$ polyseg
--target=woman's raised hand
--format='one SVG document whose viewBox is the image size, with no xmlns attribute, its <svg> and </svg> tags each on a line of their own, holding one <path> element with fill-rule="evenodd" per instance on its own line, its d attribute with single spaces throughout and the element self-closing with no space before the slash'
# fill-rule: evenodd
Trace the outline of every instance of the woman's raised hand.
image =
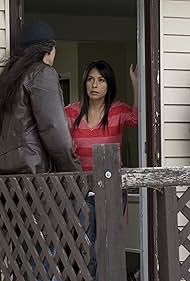
<svg viewBox="0 0 190 281">
<path fill-rule="evenodd" d="M 129 72 L 132 84 L 133 90 L 134 102 L 133 106 L 137 107 L 138 105 L 138 75 L 137 66 L 134 66 L 132 63 L 130 66 Z"/>
<path fill-rule="evenodd" d="M 131 64 L 130 67 L 129 72 L 132 84 L 133 87 L 138 87 L 138 75 L 137 66 L 134 66 L 134 64 Z"/>
</svg>

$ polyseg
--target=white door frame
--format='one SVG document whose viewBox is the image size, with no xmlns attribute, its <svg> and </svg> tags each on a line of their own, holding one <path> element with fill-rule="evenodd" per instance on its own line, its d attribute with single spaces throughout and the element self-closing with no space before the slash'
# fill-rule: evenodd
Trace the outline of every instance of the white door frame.
<svg viewBox="0 0 190 281">
<path fill-rule="evenodd" d="M 139 114 L 138 138 L 139 148 L 139 167 L 147 167 L 146 142 L 146 105 L 145 76 L 146 71 L 145 70 L 145 23 L 144 4 L 144 0 L 137 0 L 137 58 L 139 81 L 139 102 L 138 106 L 139 110 L 138 114 Z M 148 263 L 148 220 L 147 197 L 147 189 L 141 189 L 140 192 L 139 204 L 140 230 L 140 280 L 144 281 L 148 281 L 149 276 Z"/>
</svg>

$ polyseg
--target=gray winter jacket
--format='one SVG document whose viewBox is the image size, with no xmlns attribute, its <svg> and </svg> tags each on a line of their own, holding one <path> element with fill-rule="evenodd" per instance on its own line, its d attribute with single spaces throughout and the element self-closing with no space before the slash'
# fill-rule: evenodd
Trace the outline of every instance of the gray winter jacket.
<svg viewBox="0 0 190 281">
<path fill-rule="evenodd" d="M 0 174 L 41 173 L 53 171 L 75 171 L 80 170 L 80 165 L 79 161 L 73 153 L 72 141 L 66 116 L 64 110 L 62 91 L 59 84 L 59 80 L 57 72 L 53 67 L 43 63 L 39 63 L 32 66 L 27 72 L 19 89 L 16 93 L 14 100 L 10 106 L 10 110 L 4 113 L 0 134 Z"/>
</svg>

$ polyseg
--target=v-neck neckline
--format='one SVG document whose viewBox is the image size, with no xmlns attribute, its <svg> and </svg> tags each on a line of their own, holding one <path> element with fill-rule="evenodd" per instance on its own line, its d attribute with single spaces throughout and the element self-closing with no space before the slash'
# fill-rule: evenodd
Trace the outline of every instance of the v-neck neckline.
<svg viewBox="0 0 190 281">
<path fill-rule="evenodd" d="M 88 130 L 92 131 L 96 129 L 100 126 L 100 122 L 96 125 L 92 127 L 89 127 L 87 122 L 85 118 L 82 118 L 82 122 L 83 121 L 85 125 Z"/>
</svg>

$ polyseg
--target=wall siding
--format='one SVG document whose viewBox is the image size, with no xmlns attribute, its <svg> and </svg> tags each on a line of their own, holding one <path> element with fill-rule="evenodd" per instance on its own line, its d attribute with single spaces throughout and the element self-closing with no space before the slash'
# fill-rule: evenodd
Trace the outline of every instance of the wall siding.
<svg viewBox="0 0 190 281">
<path fill-rule="evenodd" d="M 162 0 L 161 7 L 161 85 L 162 93 L 161 98 L 162 104 L 161 108 L 162 122 L 162 165 L 178 166 L 183 165 L 190 165 L 190 1 Z"/>
<path fill-rule="evenodd" d="M 0 60 L 3 60 L 1 59 L 9 56 L 10 48 L 10 35 L 9 16 L 9 0 L 0 0 Z M 2 69 L 2 63 L 0 63 L 0 72 Z"/>
<path fill-rule="evenodd" d="M 190 1 L 161 0 L 161 15 L 160 19 L 161 33 L 161 108 L 162 136 L 161 140 L 162 144 L 162 166 L 183 166 L 190 165 Z M 179 231 L 188 223 L 187 219 L 179 211 L 178 218 Z M 182 245 L 179 249 L 180 261 L 184 261 L 188 257 L 189 253 Z M 179 197 L 183 195 L 185 188 L 181 190 L 178 187 L 177 194 Z"/>
</svg>

